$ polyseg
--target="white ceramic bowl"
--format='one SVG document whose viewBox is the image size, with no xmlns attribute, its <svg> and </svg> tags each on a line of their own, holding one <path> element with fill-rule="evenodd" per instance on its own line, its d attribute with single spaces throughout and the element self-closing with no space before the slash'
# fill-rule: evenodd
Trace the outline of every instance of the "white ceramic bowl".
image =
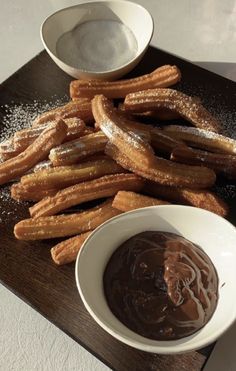
<svg viewBox="0 0 236 371">
<path fill-rule="evenodd" d="M 49 16 L 43 23 L 41 27 L 41 38 L 45 48 L 56 64 L 65 72 L 75 78 L 88 79 L 95 79 L 112 80 L 117 79 L 129 72 L 138 64 L 146 50 L 152 37 L 153 31 L 153 21 L 151 16 L 147 10 L 141 6 L 132 2 L 119 0 L 111 1 L 88 2 L 60 10 Z M 137 42 L 137 50 L 136 54 L 131 60 L 115 69 L 106 70 L 106 72 L 96 71 L 90 71 L 76 66 L 68 65 L 65 61 L 59 58 L 57 50 L 57 43 L 61 36 L 67 32 L 71 31 L 80 24 L 86 22 L 96 20 L 112 20 L 119 21 L 129 28 L 132 32 Z"/>
<path fill-rule="evenodd" d="M 201 348 L 214 341 L 231 325 L 236 318 L 235 294 L 236 288 L 236 228 L 224 219 L 212 213 L 202 209 L 187 206 L 173 205 L 164 205 L 140 209 L 123 214 L 113 218 L 96 229 L 84 244 L 77 258 L 75 275 L 78 289 L 85 306 L 91 315 L 103 329 L 119 340 L 131 346 L 145 351 L 163 354 L 170 354 L 186 352 Z M 118 246 L 133 235 L 146 230 L 159 230 L 179 234 L 202 247 L 211 259 L 216 268 L 219 279 L 219 297 L 217 307 L 210 321 L 201 329 L 193 335 L 174 341 L 159 341 L 148 339 L 137 334 L 126 327 L 113 315 L 106 302 L 103 289 L 103 274 L 107 263 L 112 254 Z"/>
</svg>

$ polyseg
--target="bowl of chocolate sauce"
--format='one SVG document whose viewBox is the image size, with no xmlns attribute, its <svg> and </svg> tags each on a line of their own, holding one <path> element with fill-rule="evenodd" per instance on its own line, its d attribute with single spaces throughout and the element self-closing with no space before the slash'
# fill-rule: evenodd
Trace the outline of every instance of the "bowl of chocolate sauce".
<svg viewBox="0 0 236 371">
<path fill-rule="evenodd" d="M 204 326 L 209 320 L 216 309 L 218 298 L 218 278 L 216 270 L 208 255 L 199 247 L 183 237 L 173 233 L 157 231 L 146 231 L 137 234 L 120 245 L 111 256 L 104 273 L 104 291 L 107 302 L 113 314 L 130 329 L 145 337 L 156 340 L 176 340 L 193 334 Z"/>
<path fill-rule="evenodd" d="M 111 219 L 96 229 L 86 241 L 77 257 L 76 266 L 76 283 L 82 299 L 88 311 L 101 327 L 118 340 L 131 346 L 145 351 L 163 354 L 170 354 L 186 352 L 202 348 L 220 337 L 236 319 L 236 309 L 234 303 L 234 295 L 236 279 L 236 229 L 229 222 L 215 214 L 199 208 L 177 205 L 164 205 L 140 209 L 125 213 Z"/>
<path fill-rule="evenodd" d="M 147 49 L 153 34 L 154 27 L 152 18 L 149 12 L 143 7 L 130 1 L 114 0 L 110 1 L 106 1 L 86 2 L 70 7 L 59 10 L 48 17 L 43 23 L 41 27 L 41 38 L 45 48 L 53 60 L 61 69 L 74 78 L 111 80 L 118 79 L 133 69 L 139 62 Z"/>
</svg>

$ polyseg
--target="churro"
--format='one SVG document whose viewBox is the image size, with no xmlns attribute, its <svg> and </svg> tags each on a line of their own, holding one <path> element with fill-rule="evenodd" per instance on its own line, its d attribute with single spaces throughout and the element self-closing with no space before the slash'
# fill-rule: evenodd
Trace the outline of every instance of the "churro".
<svg viewBox="0 0 236 371">
<path fill-rule="evenodd" d="M 147 182 L 144 187 L 143 191 L 149 195 L 156 197 L 160 197 L 165 199 L 176 203 L 185 204 L 197 207 L 213 212 L 223 217 L 227 215 L 229 210 L 228 205 L 220 198 L 212 192 L 204 190 L 196 190 L 185 188 L 173 187 L 169 187 L 165 186 L 152 182 Z"/>
<path fill-rule="evenodd" d="M 93 121 L 93 117 L 91 107 L 91 100 L 89 99 L 84 98 L 82 99 L 78 99 L 74 101 L 71 101 L 64 105 L 43 113 L 43 114 L 40 115 L 33 121 L 32 126 L 35 126 L 43 124 L 60 118 L 63 119 L 78 117 L 84 121 L 84 122 L 89 123 Z"/>
<path fill-rule="evenodd" d="M 202 165 L 212 169 L 217 173 L 224 174 L 227 178 L 232 179 L 236 179 L 236 155 L 225 154 L 219 153 L 213 153 L 196 149 L 190 148 L 186 146 L 183 147 L 174 148 L 171 155 L 171 160 L 179 162 L 189 164 L 198 165 Z"/>
<path fill-rule="evenodd" d="M 3 142 L 0 143 L 0 153 L 4 153 L 4 152 L 9 150 L 13 148 L 14 144 L 13 137 L 12 137 L 8 139 L 3 141 Z"/>
<path fill-rule="evenodd" d="M 136 120 L 136 119 L 125 116 L 127 115 L 118 110 L 115 110 L 117 115 L 119 115 L 121 120 L 120 119 L 120 124 L 121 122 L 123 128 L 127 130 L 128 132 L 132 132 L 136 135 L 140 136 L 143 140 L 149 143 L 151 142 L 151 130 L 153 127 L 153 126 L 146 124 L 141 123 Z"/>
<path fill-rule="evenodd" d="M 120 211 L 112 207 L 112 201 L 108 201 L 101 205 L 83 212 L 66 215 L 61 215 L 22 220 L 14 226 L 14 233 L 16 238 L 22 240 L 38 240 L 61 237 L 71 236 L 93 230 L 98 226 L 107 220 L 115 216 L 120 214 Z"/>
<path fill-rule="evenodd" d="M 33 189 L 30 189 L 24 186 L 20 183 L 16 183 L 11 186 L 11 196 L 14 200 L 21 201 L 33 201 L 37 202 L 41 200 L 45 197 L 53 196 L 58 192 L 58 188 L 44 189 L 37 188 Z"/>
<path fill-rule="evenodd" d="M 53 165 L 51 161 L 49 160 L 43 160 L 45 161 L 41 161 L 32 168 L 32 172 L 36 172 L 35 173 L 42 170 L 48 169 L 53 167 Z"/>
<path fill-rule="evenodd" d="M 94 127 L 86 126 L 82 136 L 84 136 L 95 133 L 95 132 L 100 130 L 100 129 L 98 130 Z"/>
<path fill-rule="evenodd" d="M 172 111 L 168 109 L 161 109 L 154 111 L 150 111 L 139 113 L 134 113 L 134 116 L 142 117 L 146 117 L 155 119 L 163 121 L 166 121 L 178 119 L 180 118 L 180 115 L 176 112 Z M 121 112 L 127 113 L 125 109 L 125 107 L 123 103 L 120 103 L 118 107 Z"/>
<path fill-rule="evenodd" d="M 105 153 L 112 158 L 117 162 L 124 168 L 137 174 L 147 179 L 152 180 L 156 182 L 164 185 L 168 185 L 195 188 L 206 188 L 211 186 L 214 184 L 216 177 L 214 171 L 205 167 L 193 166 L 175 163 L 171 161 L 156 157 L 156 162 L 154 166 L 150 167 L 144 167 L 141 163 L 138 165 L 129 159 L 123 154 L 119 150 L 119 149 L 110 143 L 108 143 L 105 149 Z"/>
<path fill-rule="evenodd" d="M 63 141 L 66 136 L 67 131 L 67 127 L 63 120 L 58 120 L 58 121 L 48 126 L 33 143 L 17 156 L 4 162 L 0 164 L 0 184 L 3 184 L 22 175 L 40 161 L 45 159 L 50 151 L 54 146 L 59 145 Z"/>
<path fill-rule="evenodd" d="M 76 260 L 77 255 L 80 249 L 87 238 L 91 233 L 92 232 L 87 232 L 79 235 L 66 240 L 59 243 L 52 248 L 51 249 L 51 256 L 53 260 L 57 265 L 61 265 L 70 263 Z"/>
<path fill-rule="evenodd" d="M 114 198 L 112 205 L 115 209 L 116 208 L 121 211 L 125 212 L 140 208 L 146 207 L 150 206 L 163 205 L 169 204 L 169 202 L 154 198 L 142 195 L 134 192 L 120 191 L 119 191 Z"/>
<path fill-rule="evenodd" d="M 167 135 L 172 137 L 178 140 L 182 140 L 191 146 L 196 147 L 214 152 L 221 153 L 228 153 L 234 155 L 236 154 L 236 140 L 213 132 L 197 128 L 182 126 L 173 125 L 163 127 L 163 129 L 167 134 Z"/>
<path fill-rule="evenodd" d="M 129 113 L 137 113 L 155 110 L 163 109 L 168 109 L 177 113 L 182 117 L 188 121 L 194 126 L 204 129 L 210 130 L 215 132 L 219 132 L 221 130 L 221 126 L 217 119 L 213 117 L 209 111 L 205 108 L 202 105 L 199 101 L 179 91 L 171 89 L 150 89 L 128 94 L 125 99 L 124 104 L 125 110 Z"/>
<path fill-rule="evenodd" d="M 148 117 L 162 121 L 166 121 L 175 120 L 180 118 L 180 115 L 176 112 L 166 109 L 158 109 L 160 110 L 144 112 L 137 115 Z"/>
<path fill-rule="evenodd" d="M 128 131 L 132 132 L 136 135 L 140 136 L 143 140 L 147 142 L 151 142 L 151 134 L 150 136 L 152 126 L 138 122 L 135 118 L 131 118 L 124 114 L 120 111 L 115 109 L 117 115 L 119 115 L 122 123 L 123 128 Z M 97 131 L 101 130 L 99 124 L 95 122 L 95 127 Z"/>
<path fill-rule="evenodd" d="M 18 147 L 18 149 L 15 148 L 14 143 L 14 138 L 12 137 L 7 140 L 3 141 L 5 142 L 0 143 L 0 155 L 3 161 L 5 161 L 12 158 L 17 156 L 17 155 L 21 153 L 21 151 Z"/>
<path fill-rule="evenodd" d="M 109 197 L 115 195 L 120 190 L 125 190 L 140 191 L 144 184 L 144 181 L 138 176 L 134 174 L 112 174 L 114 175 L 109 175 L 93 180 L 81 183 L 64 189 L 58 192 L 55 196 L 46 198 L 29 208 L 31 217 L 37 218 L 43 216 L 47 216 L 54 215 L 70 207 L 89 201 L 101 198 Z"/>
<path fill-rule="evenodd" d="M 43 170 L 23 176 L 20 183 L 30 191 L 30 189 L 44 189 L 57 188 L 58 190 L 78 183 L 94 179 L 101 177 L 105 175 L 118 173 L 125 172 L 123 168 L 110 158 L 102 158 L 104 159 L 90 161 L 75 165 L 67 166 L 61 166 Z"/>
<path fill-rule="evenodd" d="M 103 132 L 116 147 L 129 158 L 141 163 L 145 164 L 146 166 L 150 166 L 154 162 L 155 158 L 154 153 L 152 149 L 149 144 L 145 141 L 138 135 L 133 132 L 126 129 L 121 117 L 120 114 L 117 113 L 112 104 L 105 96 L 101 95 L 96 95 L 92 101 L 92 109 L 94 117 L 97 123 Z"/>
<path fill-rule="evenodd" d="M 4 161 L 11 158 L 15 157 L 26 149 L 29 145 L 33 143 L 35 139 L 39 137 L 39 136 L 48 126 L 52 124 L 55 120 L 38 126 L 36 127 L 32 127 L 18 131 L 10 138 L 4 142 L 0 143 L 0 154 Z M 86 129 L 85 124 L 81 119 L 77 118 L 72 118 L 68 119 L 63 120 L 67 126 L 67 134 L 63 142 L 70 141 L 74 139 L 78 138 L 83 135 Z"/>
<path fill-rule="evenodd" d="M 64 120 L 67 126 L 67 133 L 66 137 L 64 141 L 70 141 L 77 138 L 86 135 L 84 134 L 87 129 L 86 125 L 85 127 L 85 122 L 81 119 L 77 117 L 73 117 L 75 118 L 69 118 Z"/>
<path fill-rule="evenodd" d="M 50 125 L 53 121 L 38 126 L 25 129 L 16 132 L 13 137 L 14 148 L 22 152 L 25 149 Z M 64 140 L 65 141 L 69 141 L 77 138 L 81 136 L 83 133 L 85 129 L 85 122 L 78 118 L 71 118 L 69 119 L 65 119 L 64 121 L 67 126 L 67 134 Z"/>
<path fill-rule="evenodd" d="M 75 140 L 63 144 L 57 147 L 53 148 L 50 152 L 49 158 L 52 162 L 54 166 L 59 166 L 70 165 L 75 163 L 95 153 L 103 151 L 107 142 L 107 137 L 101 131 L 91 134 L 87 135 Z"/>
<path fill-rule="evenodd" d="M 186 145 L 180 140 L 173 138 L 166 133 L 161 130 L 157 128 L 152 128 L 151 133 L 151 144 L 154 149 L 158 152 L 170 154 L 175 147 L 181 147 Z"/>
<path fill-rule="evenodd" d="M 164 65 L 164 66 L 157 68 L 152 73 L 130 79 L 122 80 L 111 82 L 96 80 L 75 80 L 70 83 L 70 95 L 72 99 L 79 97 L 87 97 L 91 98 L 99 94 L 104 94 L 108 98 L 124 98 L 128 93 L 137 91 L 145 89 L 153 88 L 157 87 L 162 88 L 174 85 L 181 79 L 181 74 L 179 70 L 176 66 Z"/>
</svg>

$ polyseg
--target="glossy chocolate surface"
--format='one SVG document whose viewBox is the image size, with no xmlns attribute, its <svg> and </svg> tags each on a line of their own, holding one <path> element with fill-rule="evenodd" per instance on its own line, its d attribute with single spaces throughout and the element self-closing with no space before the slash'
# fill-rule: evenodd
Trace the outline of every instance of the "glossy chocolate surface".
<svg viewBox="0 0 236 371">
<path fill-rule="evenodd" d="M 104 274 L 104 288 L 106 297 L 111 310 L 119 320 L 132 330 L 145 337 L 158 340 L 172 340 L 182 338 L 192 334 L 204 326 L 210 319 L 217 305 L 218 287 L 218 280 L 216 271 L 210 259 L 201 248 L 182 237 L 172 233 L 152 231 L 147 231 L 134 236 L 121 245 L 114 253 L 109 261 Z"/>
</svg>

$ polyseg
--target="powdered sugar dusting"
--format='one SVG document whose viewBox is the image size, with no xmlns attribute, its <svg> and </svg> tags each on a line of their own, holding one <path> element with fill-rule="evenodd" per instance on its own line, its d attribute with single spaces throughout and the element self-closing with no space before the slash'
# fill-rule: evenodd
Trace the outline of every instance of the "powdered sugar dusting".
<svg viewBox="0 0 236 371">
<path fill-rule="evenodd" d="M 32 122 L 36 117 L 44 112 L 51 110 L 62 105 L 68 101 L 68 98 L 65 96 L 61 98 L 51 97 L 56 99 L 52 101 L 54 102 L 40 101 L 35 100 L 31 103 L 25 104 L 15 104 L 13 103 L 0 107 L 4 109 L 5 113 L 4 117 L 1 123 L 2 129 L 0 135 L 0 142 L 4 141 L 8 139 L 17 131 L 26 128 L 30 127 Z"/>
<path fill-rule="evenodd" d="M 214 187 L 214 191 L 227 202 L 227 201 L 231 201 L 236 198 L 236 184 L 227 184 L 223 186 L 216 186 Z"/>
<path fill-rule="evenodd" d="M 37 127 L 31 128 L 26 131 L 20 131 L 19 133 L 15 134 L 14 138 L 14 142 L 17 143 L 22 140 L 25 140 L 25 138 L 33 139 L 37 137 L 41 134 L 43 130 L 47 128 L 49 124 L 47 123 L 45 124 L 43 124 Z"/>
<path fill-rule="evenodd" d="M 157 89 L 151 89 L 144 91 L 137 92 L 130 95 L 128 94 L 125 99 L 125 105 L 128 110 L 130 109 L 139 112 L 146 111 L 154 109 L 155 110 L 164 108 L 175 112 L 186 119 L 191 122 L 194 126 L 214 131 L 219 132 L 220 126 L 216 118 L 207 110 L 201 105 L 200 100 L 187 95 L 179 91 L 172 89 L 166 89 L 161 88 Z"/>
<path fill-rule="evenodd" d="M 189 127 L 174 125 L 170 125 L 166 127 L 167 132 L 168 131 L 179 131 L 193 134 L 203 138 L 215 139 L 227 141 L 231 143 L 236 147 L 236 140 L 233 139 L 229 137 L 224 136 L 215 132 L 209 131 L 207 130 L 194 127 Z"/>
<path fill-rule="evenodd" d="M 8 187 L 1 188 L 0 191 L 0 223 L 9 223 L 9 219 L 13 220 L 14 221 L 18 219 L 18 217 L 17 202 L 11 198 L 10 191 L 10 186 L 6 186 Z"/>
<path fill-rule="evenodd" d="M 49 160 L 46 160 L 42 161 L 35 165 L 35 167 L 31 170 L 36 173 L 36 172 L 46 169 L 52 168 L 53 166 L 52 162 Z"/>
<path fill-rule="evenodd" d="M 82 150 L 85 146 L 85 144 L 79 140 L 76 142 L 75 142 L 67 144 L 67 143 L 56 147 L 52 149 L 51 149 L 50 153 L 50 157 L 54 157 L 55 156 L 67 154 L 68 155 L 72 152 L 76 150 Z"/>
<path fill-rule="evenodd" d="M 200 98 L 201 102 L 213 115 L 222 125 L 222 133 L 228 137 L 236 139 L 236 113 L 235 109 L 229 109 L 234 106 L 228 104 L 230 99 L 233 103 L 236 99 L 236 97 L 230 85 L 224 84 L 224 88 L 221 93 L 219 92 L 215 93 L 214 87 L 208 81 L 202 82 L 204 81 L 199 82 L 195 85 L 184 79 L 183 78 L 180 84 L 180 89 L 192 96 Z"/>
<path fill-rule="evenodd" d="M 65 104 L 68 100 L 68 97 L 65 96 L 61 98 L 52 97 L 52 102 L 34 100 L 32 103 L 24 104 L 15 104 L 14 102 L 0 107 L 5 113 L 5 114 L 0 125 L 1 130 L 0 135 L 0 142 L 6 141 L 17 131 L 26 128 L 30 127 L 31 123 L 36 117 L 44 112 Z M 0 188 L 0 223 L 9 223 L 9 220 L 16 221 L 19 217 L 19 203 L 11 198 L 10 191 L 10 186 L 5 186 Z M 3 162 L 3 157 L 2 159 L 0 155 L 0 163 Z M 9 145 L 9 141 L 4 144 Z M 25 204 L 22 201 L 20 204 L 21 205 Z"/>
</svg>

